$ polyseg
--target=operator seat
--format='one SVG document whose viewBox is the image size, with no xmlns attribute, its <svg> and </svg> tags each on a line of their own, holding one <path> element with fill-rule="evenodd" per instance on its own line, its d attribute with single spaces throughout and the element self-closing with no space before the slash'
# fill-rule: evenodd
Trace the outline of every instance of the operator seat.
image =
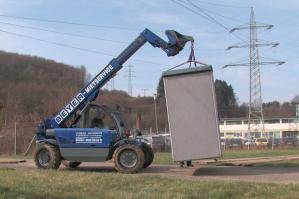
<svg viewBox="0 0 299 199">
<path fill-rule="evenodd" d="M 92 120 L 90 128 L 104 128 L 104 123 L 102 119 L 97 117 L 94 117 L 96 118 L 92 118 L 94 119 Z"/>
</svg>

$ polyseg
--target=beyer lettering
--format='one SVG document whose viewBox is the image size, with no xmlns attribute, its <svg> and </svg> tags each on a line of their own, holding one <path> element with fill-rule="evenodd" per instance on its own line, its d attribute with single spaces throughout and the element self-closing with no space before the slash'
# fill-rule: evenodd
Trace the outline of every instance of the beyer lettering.
<svg viewBox="0 0 299 199">
<path fill-rule="evenodd" d="M 57 124 L 61 124 L 63 120 L 64 119 L 68 117 L 72 112 L 79 104 L 79 102 L 82 102 L 85 98 L 83 94 L 81 93 L 80 93 L 76 95 L 77 96 L 73 98 L 70 103 L 65 106 L 59 113 L 59 114 L 56 115 L 55 118 L 54 118 Z"/>
</svg>

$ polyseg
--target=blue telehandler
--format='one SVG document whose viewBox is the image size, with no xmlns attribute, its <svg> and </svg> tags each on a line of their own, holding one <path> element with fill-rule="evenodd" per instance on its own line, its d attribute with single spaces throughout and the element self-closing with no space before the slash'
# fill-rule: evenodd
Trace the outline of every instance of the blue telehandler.
<svg viewBox="0 0 299 199">
<path fill-rule="evenodd" d="M 122 51 L 118 57 L 112 59 L 108 65 L 103 69 L 88 83 L 58 112 L 52 117 L 46 118 L 37 126 L 36 133 L 36 148 L 34 156 L 36 167 L 44 169 L 58 169 L 62 162 L 66 167 L 74 168 L 78 166 L 83 162 L 98 162 L 113 159 L 117 171 L 124 173 L 133 173 L 137 172 L 142 168 L 146 168 L 152 163 L 154 156 L 151 146 L 145 140 L 134 138 L 129 138 L 125 133 L 123 122 L 118 111 L 113 110 L 106 106 L 93 104 L 98 95 L 101 88 L 122 68 L 124 63 L 139 49 L 148 41 L 154 47 L 161 48 L 169 56 L 175 56 L 182 50 L 187 42 L 193 42 L 193 37 L 184 35 L 172 30 L 164 31 L 169 40 L 168 43 L 146 28 L 126 49 Z"/>
</svg>

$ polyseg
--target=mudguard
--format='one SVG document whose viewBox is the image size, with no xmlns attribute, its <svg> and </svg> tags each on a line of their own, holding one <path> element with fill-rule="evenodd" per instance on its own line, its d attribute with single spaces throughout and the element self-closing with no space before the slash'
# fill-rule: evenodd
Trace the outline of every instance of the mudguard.
<svg viewBox="0 0 299 199">
<path fill-rule="evenodd" d="M 119 147 L 125 144 L 131 144 L 139 146 L 141 146 L 142 143 L 139 141 L 135 139 L 127 138 L 126 139 L 122 139 L 116 142 L 113 146 L 113 147 L 110 148 L 109 154 L 107 158 L 107 160 L 108 160 L 112 159 L 114 151 Z"/>
<path fill-rule="evenodd" d="M 42 140 L 38 140 L 36 143 L 36 144 L 38 148 L 45 144 L 48 144 L 58 147 L 58 144 L 56 140 L 54 139 L 44 139 Z"/>
</svg>

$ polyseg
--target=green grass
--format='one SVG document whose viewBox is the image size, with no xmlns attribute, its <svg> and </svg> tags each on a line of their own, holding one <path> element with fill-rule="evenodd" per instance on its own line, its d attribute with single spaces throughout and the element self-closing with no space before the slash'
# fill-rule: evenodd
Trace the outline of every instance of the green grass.
<svg viewBox="0 0 299 199">
<path fill-rule="evenodd" d="M 171 153 L 167 152 L 158 152 L 154 154 L 156 155 L 155 156 L 154 159 L 153 164 L 173 164 L 173 162 L 172 158 Z"/>
<path fill-rule="evenodd" d="M 275 150 L 240 150 L 228 151 L 224 151 L 223 155 L 221 159 L 227 159 L 246 158 L 265 157 L 279 156 L 294 155 L 299 155 L 299 149 L 277 149 Z M 155 154 L 154 164 L 173 164 L 171 153 L 163 152 L 159 152 Z"/>
<path fill-rule="evenodd" d="M 294 155 L 299 155 L 299 149 L 276 149 L 274 150 L 240 150 L 228 151 L 224 151 L 222 159 L 229 159 L 242 158 L 246 158 L 265 157 L 279 156 Z"/>
<path fill-rule="evenodd" d="M 45 198 L 52 198 L 56 199 L 65 198 L 147 198 L 231 198 L 296 198 L 299 194 L 299 185 L 284 185 L 264 183 L 230 182 L 214 181 L 204 181 L 182 180 L 174 178 L 134 175 L 127 175 L 116 173 L 103 173 L 89 172 L 67 171 L 48 171 L 34 170 L 28 171 L 5 169 L 0 169 L 0 198 L 7 198 L 11 199 L 18 198 L 26 199 Z"/>
</svg>

